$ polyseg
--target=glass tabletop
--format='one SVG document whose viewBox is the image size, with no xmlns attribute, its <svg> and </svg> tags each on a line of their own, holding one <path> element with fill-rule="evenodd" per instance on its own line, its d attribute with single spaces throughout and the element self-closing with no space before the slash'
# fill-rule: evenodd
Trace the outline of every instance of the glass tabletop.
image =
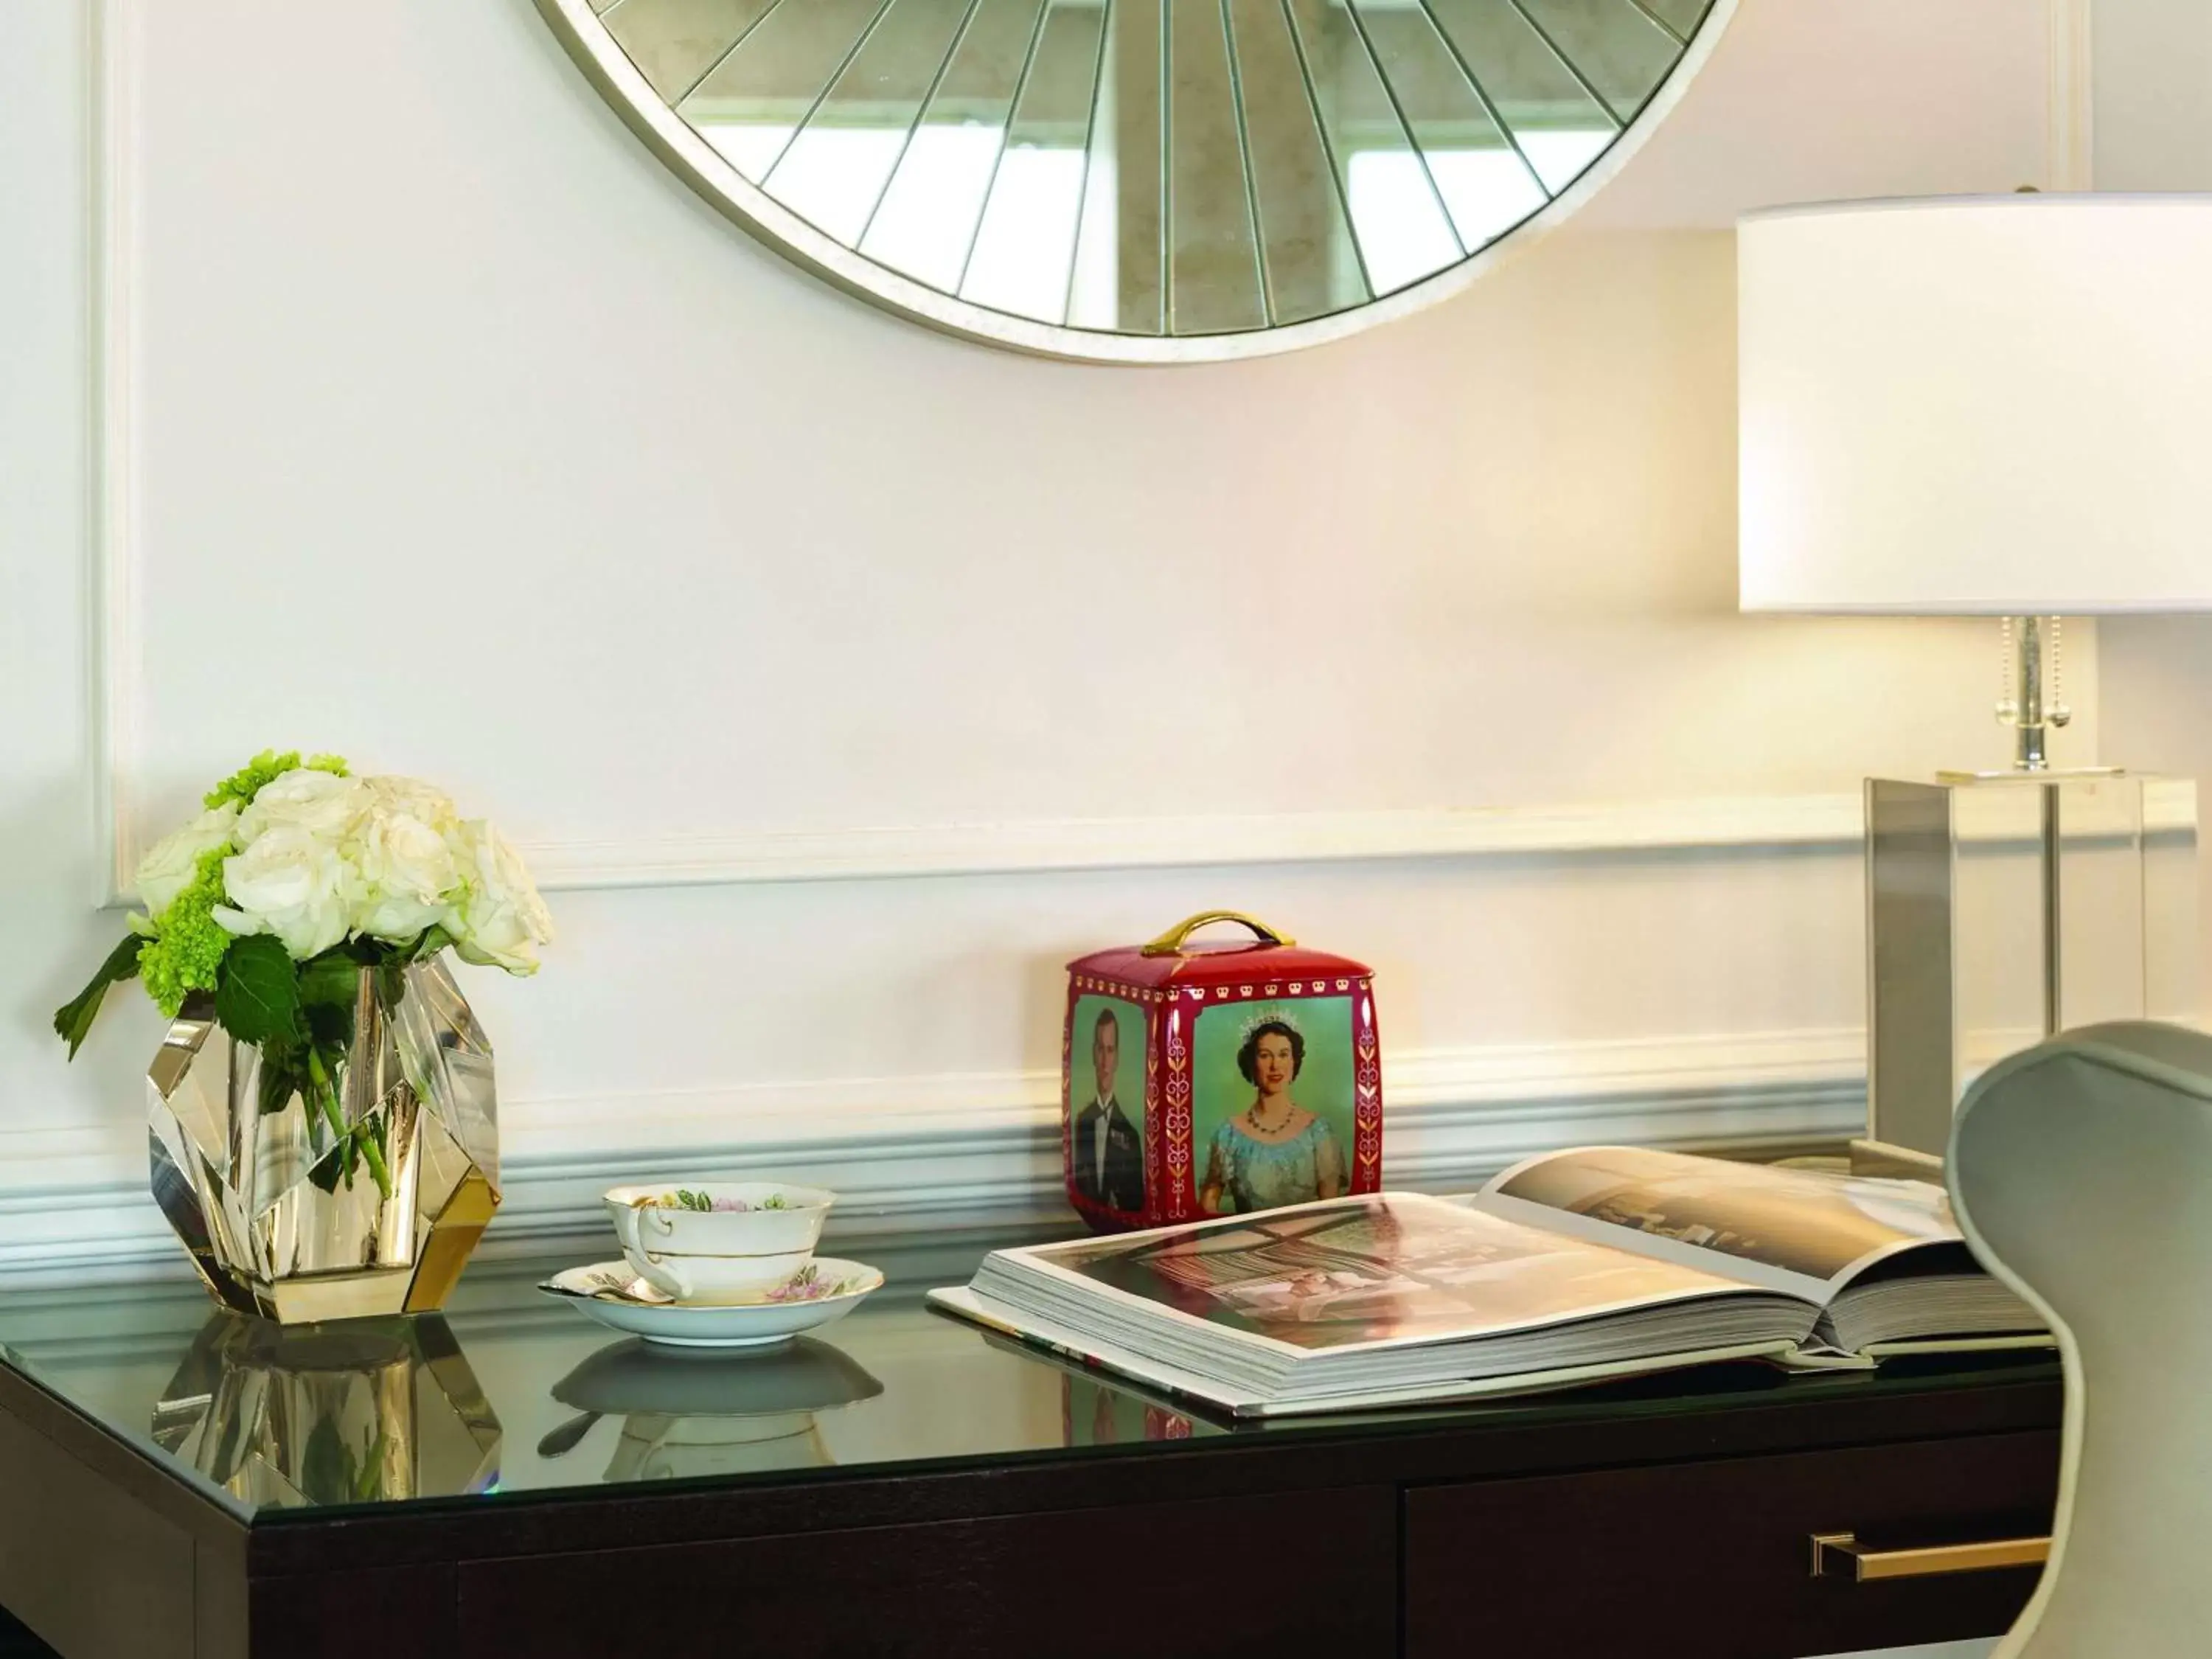
<svg viewBox="0 0 2212 1659">
<path fill-rule="evenodd" d="M 585 1250 L 477 1261 L 442 1315 L 287 1328 L 215 1308 L 195 1281 L 0 1296 L 0 1359 L 239 1515 L 263 1522 L 398 1503 L 486 1504 L 628 1482 L 732 1485 L 1128 1453 L 1260 1437 L 1403 1433 L 1443 1419 L 1522 1422 L 1717 1410 L 1851 1393 L 1972 1386 L 2002 1375 L 2057 1375 L 2049 1357 L 2005 1355 L 1887 1365 L 1881 1372 L 1790 1376 L 1753 1364 L 1704 1368 L 1597 1388 L 1463 1406 L 1238 1425 L 1069 1364 L 925 1307 L 927 1287 L 965 1281 L 987 1249 L 1059 1235 L 1034 1231 L 837 1240 L 836 1249 L 882 1267 L 887 1284 L 845 1319 L 769 1351 L 683 1351 L 617 1335 L 535 1287 Z"/>
</svg>

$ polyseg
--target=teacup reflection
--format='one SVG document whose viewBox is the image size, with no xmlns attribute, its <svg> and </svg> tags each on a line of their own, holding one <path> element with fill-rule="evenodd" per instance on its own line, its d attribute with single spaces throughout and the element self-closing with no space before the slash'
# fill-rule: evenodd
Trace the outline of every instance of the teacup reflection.
<svg viewBox="0 0 2212 1659">
<path fill-rule="evenodd" d="M 496 1480 L 501 1429 L 477 1378 L 445 1320 L 435 1315 L 363 1320 L 325 1327 L 285 1327 L 225 1310 L 204 1325 L 155 1408 L 152 1436 L 166 1450 L 245 1501 L 258 1505 L 304 1507 L 471 1493 L 485 1490 Z"/>
<path fill-rule="evenodd" d="M 878 1396 L 884 1385 L 841 1349 L 801 1337 L 775 1352 L 739 1356 L 659 1346 L 635 1338 L 594 1352 L 552 1389 L 554 1399 L 580 1413 L 539 1441 L 540 1456 L 560 1457 L 576 1449 L 603 1416 L 623 1420 L 604 1478 L 610 1483 L 821 1468 L 835 1462 L 815 1422 L 817 1413 Z"/>
</svg>

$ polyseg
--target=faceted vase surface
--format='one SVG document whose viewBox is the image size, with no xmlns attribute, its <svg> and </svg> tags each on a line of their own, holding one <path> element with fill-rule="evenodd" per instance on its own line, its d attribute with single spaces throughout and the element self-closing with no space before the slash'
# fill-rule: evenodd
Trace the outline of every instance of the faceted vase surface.
<svg viewBox="0 0 2212 1659">
<path fill-rule="evenodd" d="M 261 1050 L 228 1037 L 205 999 L 186 1003 L 148 1073 L 153 1194 L 216 1297 L 228 1306 L 290 1324 L 441 1308 L 501 1200 L 492 1052 L 480 1025 L 441 960 L 396 969 L 360 970 L 351 1045 L 330 1079 L 345 1125 L 368 1123 L 388 1170 L 388 1196 L 331 1128 L 324 1112 L 295 1091 L 264 1089 Z"/>
</svg>

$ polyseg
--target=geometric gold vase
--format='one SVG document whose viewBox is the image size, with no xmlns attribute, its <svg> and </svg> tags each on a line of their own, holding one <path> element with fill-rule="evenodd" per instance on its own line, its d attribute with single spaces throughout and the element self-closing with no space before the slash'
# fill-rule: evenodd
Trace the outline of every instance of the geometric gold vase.
<svg viewBox="0 0 2212 1659">
<path fill-rule="evenodd" d="M 205 998 L 187 1001 L 148 1072 L 152 1192 L 216 1298 L 231 1307 L 288 1324 L 430 1310 L 441 1307 L 501 1200 L 493 1062 L 489 1042 L 441 959 L 395 969 L 362 969 L 356 989 L 351 1044 L 328 1079 L 344 1127 L 363 1126 L 380 1156 L 383 1180 L 301 1094 L 264 1075 L 262 1052 L 225 1034 Z"/>
</svg>

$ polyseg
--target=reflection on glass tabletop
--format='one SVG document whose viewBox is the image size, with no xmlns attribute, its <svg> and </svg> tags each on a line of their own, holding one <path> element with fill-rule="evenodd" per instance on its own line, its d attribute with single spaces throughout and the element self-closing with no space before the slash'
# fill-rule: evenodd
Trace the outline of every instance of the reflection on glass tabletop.
<svg viewBox="0 0 2212 1659">
<path fill-rule="evenodd" d="M 0 1296 L 0 1360 L 240 1514 L 270 1521 L 306 1510 L 429 1500 L 478 1503 L 607 1483 L 776 1481 L 1115 1453 L 1261 1436 L 1389 1435 L 1449 1418 L 1496 1423 L 1730 1409 L 1765 1397 L 1793 1399 L 1853 1391 L 1972 1385 L 1992 1375 L 2056 1375 L 2046 1356 L 1924 1362 L 1879 1373 L 1793 1376 L 1748 1364 L 1485 1404 L 1231 1426 L 1187 1405 L 1113 1382 L 926 1309 L 924 1290 L 966 1279 L 987 1249 L 1054 1236 L 1036 1232 L 840 1240 L 838 1249 L 884 1267 L 890 1282 L 846 1321 L 765 1352 L 684 1352 L 617 1337 L 535 1289 L 539 1279 L 589 1252 L 584 1243 L 552 1255 L 479 1261 L 444 1315 L 285 1328 L 214 1308 L 194 1281 Z"/>
</svg>

